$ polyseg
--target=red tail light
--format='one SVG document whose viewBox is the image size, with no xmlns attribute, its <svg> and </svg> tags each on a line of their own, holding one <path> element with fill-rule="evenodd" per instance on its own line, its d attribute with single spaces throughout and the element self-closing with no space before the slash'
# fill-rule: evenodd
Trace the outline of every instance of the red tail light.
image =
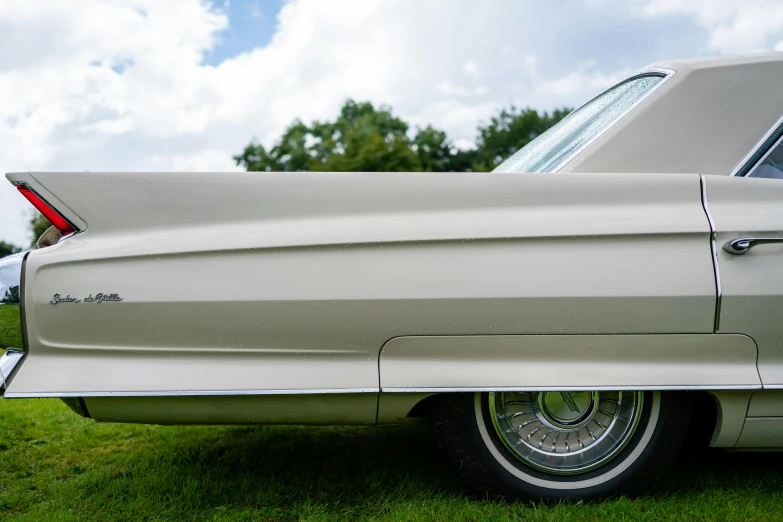
<svg viewBox="0 0 783 522">
<path fill-rule="evenodd" d="M 63 236 L 72 233 L 76 231 L 75 227 L 68 222 L 64 217 L 51 207 L 26 185 L 17 185 L 17 188 L 23 196 L 57 228 L 61 232 Z"/>
</svg>

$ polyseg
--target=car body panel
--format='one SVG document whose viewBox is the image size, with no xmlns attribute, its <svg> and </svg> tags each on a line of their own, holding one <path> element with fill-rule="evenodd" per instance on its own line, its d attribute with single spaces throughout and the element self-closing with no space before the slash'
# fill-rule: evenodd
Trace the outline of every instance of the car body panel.
<svg viewBox="0 0 783 522">
<path fill-rule="evenodd" d="M 759 392 L 751 390 L 714 390 L 710 392 L 714 400 L 716 408 L 716 414 L 715 425 L 710 442 L 711 447 L 731 448 L 735 447 L 743 430 L 750 401 L 753 394 Z"/>
<path fill-rule="evenodd" d="M 637 106 L 632 113 L 620 119 L 583 151 L 562 167 L 561 172 L 697 172 L 703 174 L 728 175 L 735 171 L 746 156 L 773 126 L 779 124 L 783 111 L 783 99 L 779 87 L 783 82 L 783 68 L 779 51 L 740 56 L 659 62 L 641 70 L 669 70 L 677 72 Z"/>
<path fill-rule="evenodd" d="M 203 396 L 127 397 L 88 397 L 83 400 L 90 417 L 100 421 L 173 425 L 180 424 L 251 424 L 376 425 L 398 424 L 405 421 L 413 408 L 433 393 L 369 393 L 325 394 L 321 393 L 290 395 L 237 395 Z"/>
<path fill-rule="evenodd" d="M 783 417 L 783 390 L 760 390 L 753 393 L 747 412 L 747 417 Z"/>
<path fill-rule="evenodd" d="M 783 447 L 783 417 L 758 417 L 752 418 L 748 417 L 745 421 L 742 433 L 736 445 L 739 448 L 768 448 Z"/>
<path fill-rule="evenodd" d="M 697 175 L 577 175 L 531 176 L 469 174 L 249 173 L 175 175 L 74 173 L 59 175 L 47 173 L 34 176 L 87 221 L 89 229 L 52 247 L 30 253 L 27 263 L 28 359 L 8 388 L 8 396 L 59 396 L 375 392 L 379 391 L 378 355 L 386 340 L 406 335 L 711 333 L 714 321 L 715 287 L 709 243 L 709 226 L 701 204 L 700 182 Z M 82 297 L 99 292 L 120 294 L 122 302 L 49 304 L 54 294 Z M 203 209 L 215 198 L 233 204 Z M 82 194 L 85 186 L 94 187 L 86 201 Z"/>
<path fill-rule="evenodd" d="M 464 336 L 402 337 L 390 340 L 384 347 L 380 359 L 381 388 L 383 392 L 425 390 L 430 391 L 592 389 L 682 389 L 761 388 L 756 366 L 757 350 L 753 340 L 744 335 L 662 335 L 600 335 Z"/>
<path fill-rule="evenodd" d="M 757 245 L 742 255 L 733 255 L 720 248 L 728 241 L 743 237 L 783 237 L 783 181 L 772 179 L 706 176 L 706 198 L 715 226 L 721 293 L 719 333 L 741 333 L 751 336 L 757 344 L 759 352 L 758 367 L 764 388 L 783 387 L 783 248 L 783 244 Z"/>
<path fill-rule="evenodd" d="M 89 397 L 84 399 L 87 410 L 92 418 L 100 421 L 159 424 L 168 425 L 189 424 L 269 424 L 372 425 L 376 420 L 377 393 L 358 393 L 354 394 L 312 394 L 290 395 L 238 396 L 140 397 Z"/>
</svg>

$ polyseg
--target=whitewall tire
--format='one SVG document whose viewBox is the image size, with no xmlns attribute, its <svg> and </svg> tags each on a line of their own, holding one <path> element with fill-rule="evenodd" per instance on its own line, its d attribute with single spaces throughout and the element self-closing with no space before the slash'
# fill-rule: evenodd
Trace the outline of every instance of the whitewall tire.
<svg viewBox="0 0 783 522">
<path fill-rule="evenodd" d="M 435 397 L 433 408 L 434 428 L 441 444 L 449 453 L 462 477 L 492 497 L 515 499 L 589 499 L 634 492 L 649 487 L 672 460 L 687 431 L 688 409 L 684 397 L 675 393 L 651 391 L 641 392 L 555 391 L 550 392 L 477 393 L 449 394 Z"/>
</svg>

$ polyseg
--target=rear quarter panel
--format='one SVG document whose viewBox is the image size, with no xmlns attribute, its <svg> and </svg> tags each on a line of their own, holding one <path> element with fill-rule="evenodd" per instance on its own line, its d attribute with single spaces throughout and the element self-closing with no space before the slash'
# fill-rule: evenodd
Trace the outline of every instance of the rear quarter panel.
<svg viewBox="0 0 783 522">
<path fill-rule="evenodd" d="M 489 174 L 243 173 L 158 174 L 34 173 L 29 177 L 55 195 L 85 222 L 87 230 L 52 247 L 30 253 L 25 273 L 29 356 L 9 387 L 12 396 L 63 396 L 379 392 L 379 352 L 394 337 L 420 335 L 712 333 L 716 289 L 709 246 L 709 226 L 701 205 L 697 175 L 543 175 Z M 122 302 L 49 304 L 54 294 L 82 297 L 99 292 L 120 294 Z"/>
</svg>

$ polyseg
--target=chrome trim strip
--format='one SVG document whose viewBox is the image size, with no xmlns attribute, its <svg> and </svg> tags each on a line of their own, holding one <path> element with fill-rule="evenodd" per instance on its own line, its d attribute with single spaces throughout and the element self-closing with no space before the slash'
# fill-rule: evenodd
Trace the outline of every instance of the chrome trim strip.
<svg viewBox="0 0 783 522">
<path fill-rule="evenodd" d="M 380 393 L 379 388 L 353 388 L 349 389 L 295 389 L 283 390 L 279 389 L 273 390 L 199 390 L 177 391 L 146 391 L 76 392 L 13 392 L 5 394 L 5 398 L 48 398 L 81 397 L 85 398 L 94 397 L 161 397 L 184 396 L 233 396 L 256 395 L 301 395 L 310 394 L 314 395 L 335 394 Z"/>
<path fill-rule="evenodd" d="M 162 391 L 134 392 L 128 391 L 106 392 L 15 392 L 6 394 L 5 398 L 54 398 L 77 397 L 87 398 L 94 397 L 162 397 L 195 396 L 235 396 L 258 395 L 314 395 L 376 393 L 441 393 L 464 392 L 500 392 L 523 391 L 575 391 L 594 390 L 598 391 L 675 390 L 740 390 L 783 389 L 783 385 L 765 386 L 753 384 L 749 385 L 671 385 L 649 386 L 629 385 L 623 386 L 565 387 L 475 387 L 453 388 L 384 388 L 380 390 L 375 388 L 337 389 L 258 390 L 222 390 L 200 391 Z"/>
<path fill-rule="evenodd" d="M 674 70 L 659 68 L 650 68 L 642 70 L 602 91 L 574 111 L 575 112 L 591 102 L 596 98 L 602 95 L 609 90 L 621 84 L 640 77 L 649 76 L 662 75 L 662 80 L 654 86 L 643 96 L 637 100 L 606 127 L 596 134 L 574 151 L 555 168 L 550 173 L 557 173 L 606 132 L 625 117 L 629 113 L 676 74 Z"/>
<path fill-rule="evenodd" d="M 27 338 L 25 322 L 25 308 L 24 304 L 25 286 L 24 282 L 26 262 L 29 251 L 4 257 L 0 262 L 0 294 L 0 298 L 4 298 L 3 288 L 18 288 L 18 302 L 10 302 L 0 303 L 0 308 L 11 307 L 19 309 L 13 318 L 0 319 L 0 325 L 11 331 L 18 331 L 20 337 L 19 344 L 15 343 L 11 344 L 0 339 L 2 346 L 0 354 L 4 348 L 5 352 L 0 358 L 0 396 L 2 396 L 12 380 L 14 373 L 26 356 Z M 7 274 L 3 275 L 3 269 L 4 267 Z"/>
<path fill-rule="evenodd" d="M 6 385 L 6 381 L 11 375 L 14 369 L 24 356 L 24 352 L 11 349 L 8 349 L 0 359 L 0 391 L 5 390 Z"/>
<path fill-rule="evenodd" d="M 762 389 L 762 384 L 752 384 L 748 385 L 680 385 L 642 386 L 636 385 L 614 386 L 592 386 L 534 387 L 475 387 L 453 388 L 383 388 L 380 393 L 441 393 L 464 392 L 482 392 L 547 391 L 635 391 L 648 390 L 655 391 L 678 390 L 757 390 Z"/>
<path fill-rule="evenodd" d="M 711 232 L 710 235 L 710 245 L 712 256 L 716 286 L 716 299 L 714 325 L 714 332 L 717 333 L 719 329 L 721 313 L 722 293 L 721 281 L 719 267 L 718 252 L 716 238 L 716 227 L 709 208 L 707 197 L 706 176 L 700 174 L 700 179 L 702 203 L 708 220 Z"/>
<path fill-rule="evenodd" d="M 737 176 L 741 171 L 745 169 L 756 154 L 761 148 L 765 146 L 772 137 L 783 128 L 783 115 L 765 134 L 761 139 L 739 163 L 729 176 Z M 763 161 L 764 158 L 759 158 L 760 159 L 752 164 L 756 165 L 759 161 Z"/>
</svg>

